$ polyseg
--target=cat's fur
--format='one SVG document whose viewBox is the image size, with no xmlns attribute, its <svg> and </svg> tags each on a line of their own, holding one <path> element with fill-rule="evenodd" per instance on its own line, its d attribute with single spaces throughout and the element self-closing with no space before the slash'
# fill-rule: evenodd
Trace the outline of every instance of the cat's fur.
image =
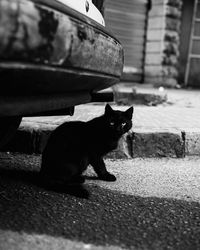
<svg viewBox="0 0 200 250">
<path fill-rule="evenodd" d="M 133 107 L 132 107 L 125 111 L 117 111 L 112 109 L 108 103 L 105 108 L 105 113 L 101 116 L 86 122 L 77 121 L 64 123 L 56 128 L 52 133 L 42 154 L 42 161 L 40 174 L 46 183 L 54 183 L 54 185 L 61 185 L 65 186 L 71 184 L 80 184 L 84 182 L 84 177 L 81 175 L 90 163 L 97 174 L 99 179 L 107 181 L 115 181 L 116 177 L 107 171 L 103 158 L 107 153 L 117 148 L 118 142 L 121 136 L 129 130 L 132 126 L 132 121 Z"/>
</svg>

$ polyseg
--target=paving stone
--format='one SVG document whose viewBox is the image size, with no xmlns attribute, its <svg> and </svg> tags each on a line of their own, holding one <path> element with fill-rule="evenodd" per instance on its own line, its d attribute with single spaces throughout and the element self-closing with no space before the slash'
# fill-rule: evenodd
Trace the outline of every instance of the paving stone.
<svg viewBox="0 0 200 250">
<path fill-rule="evenodd" d="M 185 147 L 186 155 L 200 155 L 200 131 L 196 132 L 192 131 L 194 132 L 187 132 L 186 134 L 185 143 Z"/>
<path fill-rule="evenodd" d="M 137 157 L 175 157 L 180 158 L 185 156 L 185 145 L 184 141 L 181 136 L 181 134 L 175 133 L 163 133 L 157 132 L 159 133 L 135 133 L 133 137 L 132 144 L 132 155 L 134 158 Z"/>
</svg>

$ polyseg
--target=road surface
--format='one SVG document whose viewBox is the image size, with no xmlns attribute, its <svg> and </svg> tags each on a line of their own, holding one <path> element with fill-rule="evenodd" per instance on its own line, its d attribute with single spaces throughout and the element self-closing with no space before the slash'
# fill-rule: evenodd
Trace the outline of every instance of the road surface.
<svg viewBox="0 0 200 250">
<path fill-rule="evenodd" d="M 105 160 L 109 170 L 117 176 L 117 181 L 113 183 L 107 183 L 96 179 L 93 170 L 89 168 L 85 174 L 87 178 L 85 186 L 90 194 L 89 199 L 80 198 L 66 193 L 47 190 L 38 184 L 38 173 L 40 166 L 40 156 L 5 153 L 0 153 L 0 250 L 27 249 L 61 250 L 68 249 L 92 249 L 96 250 L 107 249 L 143 249 L 147 250 L 174 249 L 184 250 L 193 249 L 200 249 L 200 158 L 196 157 L 181 159 L 136 159 L 121 161 Z"/>
</svg>

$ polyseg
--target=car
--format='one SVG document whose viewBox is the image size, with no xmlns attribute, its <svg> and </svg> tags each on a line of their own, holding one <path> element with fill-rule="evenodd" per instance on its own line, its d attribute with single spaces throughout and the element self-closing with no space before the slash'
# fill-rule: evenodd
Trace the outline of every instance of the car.
<svg viewBox="0 0 200 250">
<path fill-rule="evenodd" d="M 58 115 L 73 115 L 74 107 L 77 105 L 91 102 L 95 100 L 100 90 L 107 88 L 119 82 L 123 67 L 123 49 L 120 43 L 111 32 L 107 30 L 102 13 L 103 5 L 103 1 L 95 0 L 48 0 L 0 0 L 0 103 L 0 147 L 5 145 L 18 128 L 20 124 L 22 117 L 29 116 Z"/>
</svg>

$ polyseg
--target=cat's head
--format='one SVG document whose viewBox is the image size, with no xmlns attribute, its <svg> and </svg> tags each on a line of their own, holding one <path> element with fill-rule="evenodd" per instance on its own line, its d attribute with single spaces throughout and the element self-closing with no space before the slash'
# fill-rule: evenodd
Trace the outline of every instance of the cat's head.
<svg viewBox="0 0 200 250">
<path fill-rule="evenodd" d="M 116 135 L 120 136 L 127 132 L 131 129 L 132 125 L 133 107 L 128 108 L 126 111 L 113 110 L 109 104 L 107 104 L 105 108 L 105 112 L 104 115 L 106 122 L 106 124 L 111 132 L 116 134 Z"/>
</svg>

